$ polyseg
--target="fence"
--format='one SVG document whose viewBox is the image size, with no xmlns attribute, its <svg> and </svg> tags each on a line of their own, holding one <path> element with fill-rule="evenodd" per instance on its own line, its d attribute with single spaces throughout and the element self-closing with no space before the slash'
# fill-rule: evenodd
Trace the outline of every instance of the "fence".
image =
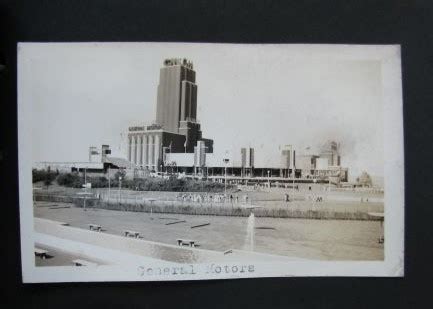
<svg viewBox="0 0 433 309">
<path fill-rule="evenodd" d="M 248 217 L 252 211 L 256 217 L 289 218 L 295 218 L 325 220 L 365 220 L 376 221 L 381 219 L 369 216 L 368 213 L 357 211 L 353 212 L 347 211 L 319 210 L 310 209 L 306 210 L 285 208 L 257 208 L 251 209 L 252 205 L 234 204 L 229 205 L 225 204 L 220 205 L 216 204 L 194 203 L 187 203 L 187 205 L 180 202 L 172 201 L 161 201 L 124 203 L 105 201 L 96 198 L 80 197 L 65 195 L 35 194 L 35 201 L 43 201 L 72 203 L 79 207 L 84 207 L 84 202 L 87 208 L 95 208 L 111 210 L 136 212 L 159 213 L 197 215 L 236 216 Z"/>
</svg>

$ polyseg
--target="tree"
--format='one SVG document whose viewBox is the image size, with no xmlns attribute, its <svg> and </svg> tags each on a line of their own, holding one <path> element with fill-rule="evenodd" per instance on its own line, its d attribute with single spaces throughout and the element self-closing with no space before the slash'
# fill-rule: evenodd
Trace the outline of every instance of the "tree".
<svg viewBox="0 0 433 309">
<path fill-rule="evenodd" d="M 42 170 L 32 169 L 32 182 L 34 183 L 42 181 L 44 185 L 45 185 L 48 187 L 56 177 L 57 175 L 49 169 L 45 170 Z"/>
<path fill-rule="evenodd" d="M 49 186 L 49 185 L 53 184 L 52 183 L 51 179 L 48 177 L 44 180 L 44 185 L 46 185 L 47 190 Z"/>
<path fill-rule="evenodd" d="M 115 173 L 114 178 L 117 180 L 119 180 L 119 176 L 120 178 L 121 176 L 124 181 L 126 175 L 126 171 L 124 169 L 120 169 Z"/>
<path fill-rule="evenodd" d="M 56 178 L 56 174 L 55 173 L 50 171 L 50 170 L 49 168 L 45 175 L 44 184 L 44 186 L 45 184 L 48 190 L 49 185 L 51 185 L 53 180 Z"/>
<path fill-rule="evenodd" d="M 60 174 L 57 178 L 57 183 L 62 186 L 70 187 L 81 188 L 84 183 L 83 179 L 75 172 L 73 173 Z"/>
</svg>

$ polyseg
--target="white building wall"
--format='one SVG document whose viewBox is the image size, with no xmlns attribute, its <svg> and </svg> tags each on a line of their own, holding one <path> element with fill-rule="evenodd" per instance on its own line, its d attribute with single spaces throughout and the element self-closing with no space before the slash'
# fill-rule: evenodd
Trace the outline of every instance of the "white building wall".
<svg viewBox="0 0 433 309">
<path fill-rule="evenodd" d="M 166 159 L 167 163 L 171 164 L 172 163 L 176 163 L 177 166 L 185 166 L 190 167 L 194 166 L 194 153 L 167 153 L 166 155 Z"/>
<path fill-rule="evenodd" d="M 309 170 L 313 169 L 312 162 L 311 164 L 312 158 L 313 157 L 308 155 L 304 155 L 302 156 L 298 156 L 296 159 L 296 168 L 298 169 L 305 170 Z"/>
<path fill-rule="evenodd" d="M 155 135 L 155 146 L 154 165 L 156 170 L 159 170 L 158 161 L 159 161 L 160 153 L 161 144 L 160 137 L 159 135 Z"/>
<path fill-rule="evenodd" d="M 131 152 L 132 142 L 132 138 L 130 135 L 128 138 L 127 152 L 128 154 L 127 153 L 128 161 L 130 161 L 130 163 L 132 159 L 131 156 Z"/>
<path fill-rule="evenodd" d="M 317 158 L 316 161 L 316 169 L 319 170 L 327 170 L 329 165 L 328 162 L 328 158 Z"/>
</svg>

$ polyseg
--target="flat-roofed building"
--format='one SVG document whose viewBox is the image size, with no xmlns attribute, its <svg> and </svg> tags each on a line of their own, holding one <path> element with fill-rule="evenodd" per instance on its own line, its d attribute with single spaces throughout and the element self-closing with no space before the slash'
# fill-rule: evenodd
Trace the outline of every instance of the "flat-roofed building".
<svg viewBox="0 0 433 309">
<path fill-rule="evenodd" d="M 328 166 L 340 166 L 341 164 L 341 160 L 339 150 L 340 146 L 337 142 L 333 141 L 327 141 L 322 147 L 319 156 L 322 158 L 326 158 L 328 161 Z"/>
<path fill-rule="evenodd" d="M 327 170 L 329 166 L 329 162 L 328 158 L 325 157 L 325 158 L 320 157 L 316 159 L 316 170 Z"/>
<path fill-rule="evenodd" d="M 254 148 L 249 147 L 247 148 L 241 148 L 241 175 L 244 176 L 249 177 L 253 176 L 254 172 Z"/>
<path fill-rule="evenodd" d="M 314 171 L 316 168 L 316 161 L 319 157 L 317 155 L 313 155 L 307 154 L 309 155 L 298 155 L 296 158 L 296 168 L 301 171 L 301 176 L 305 178 L 309 178 L 313 176 L 314 175 Z M 323 160 L 326 161 L 326 159 Z"/>
</svg>

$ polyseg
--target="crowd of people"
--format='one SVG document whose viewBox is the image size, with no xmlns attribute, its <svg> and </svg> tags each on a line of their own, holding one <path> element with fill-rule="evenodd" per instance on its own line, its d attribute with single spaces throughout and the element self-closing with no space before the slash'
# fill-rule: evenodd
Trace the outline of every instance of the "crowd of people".
<svg viewBox="0 0 433 309">
<path fill-rule="evenodd" d="M 308 200 L 316 202 L 323 202 L 323 197 L 321 196 L 308 195 L 307 198 Z"/>
<path fill-rule="evenodd" d="M 176 200 L 182 202 L 205 203 L 248 203 L 250 200 L 247 194 L 240 195 L 238 194 L 229 194 L 217 193 L 213 194 L 209 193 L 181 193 L 176 196 Z M 322 196 L 310 194 L 305 197 L 309 200 L 316 202 L 323 202 L 324 200 Z M 283 198 L 283 202 L 290 202 L 291 198 L 288 193 L 284 193 Z"/>
<path fill-rule="evenodd" d="M 176 198 L 179 201 L 185 202 L 204 203 L 224 203 L 228 202 L 233 203 L 240 203 L 238 202 L 248 203 L 249 199 L 247 194 L 240 196 L 237 194 L 224 194 L 218 193 L 214 194 L 204 193 L 185 193 L 181 194 L 178 194 Z"/>
</svg>

